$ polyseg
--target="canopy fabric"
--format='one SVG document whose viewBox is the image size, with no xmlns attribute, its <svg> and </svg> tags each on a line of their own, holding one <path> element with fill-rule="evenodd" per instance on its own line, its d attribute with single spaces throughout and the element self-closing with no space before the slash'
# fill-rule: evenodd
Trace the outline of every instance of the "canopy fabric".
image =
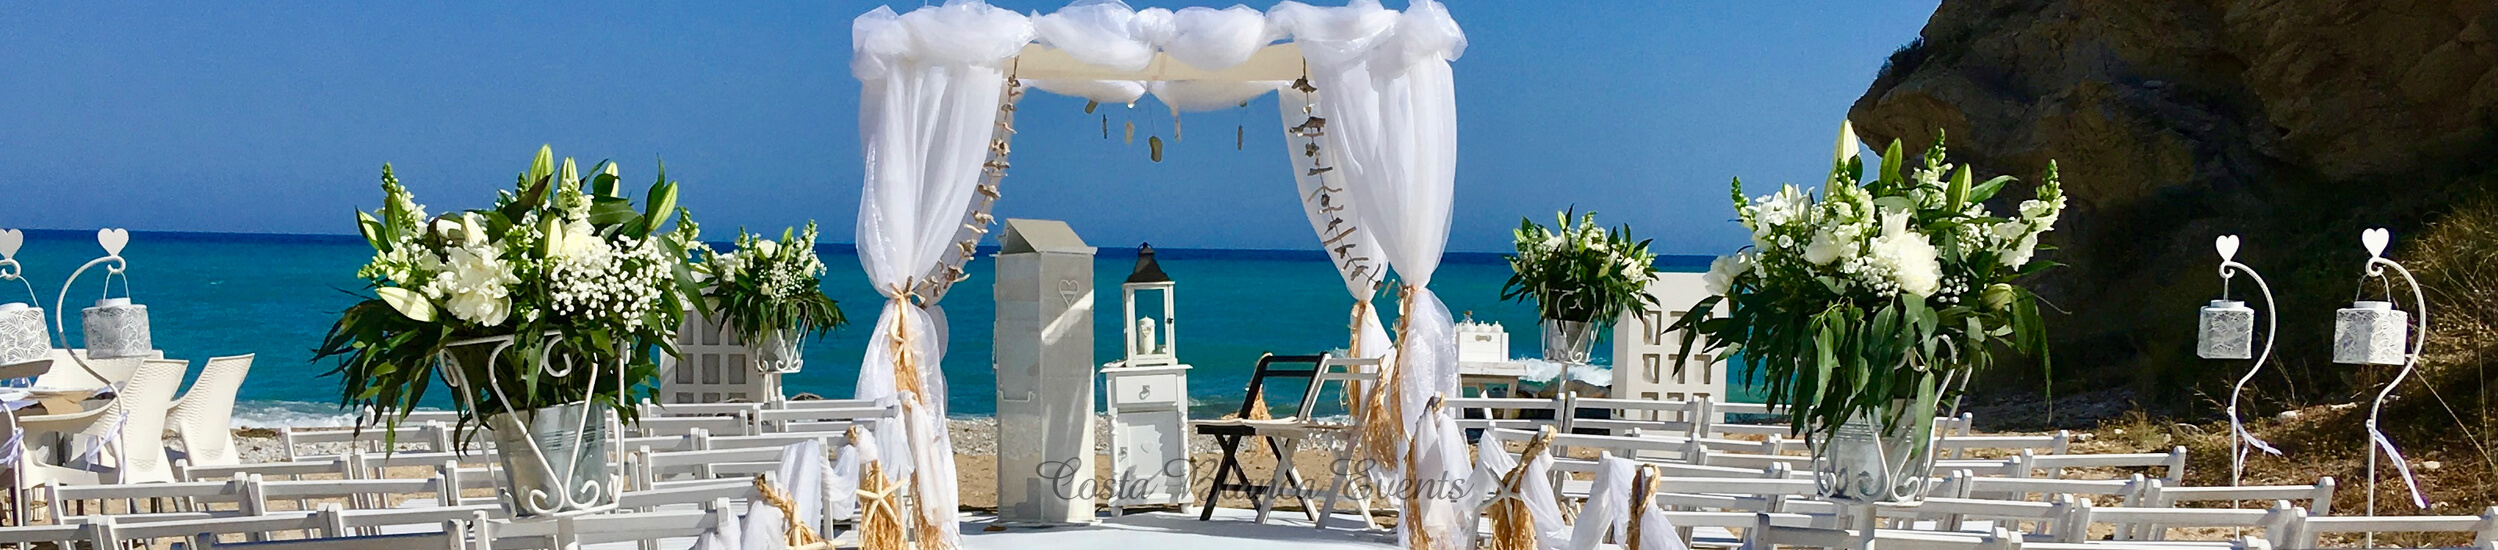
<svg viewBox="0 0 2498 550">
<path fill-rule="evenodd" d="M 1428 287 L 1444 252 L 1453 198 L 1456 131 L 1454 89 L 1448 62 L 1463 54 L 1465 37 L 1441 5 L 1429 0 L 1419 0 L 1403 13 L 1384 9 L 1372 1 L 1325 9 L 1287 1 L 1270 12 L 1270 19 L 1292 29 L 1308 61 L 1310 80 L 1325 98 L 1317 107 L 1329 126 L 1323 139 L 1327 149 L 1341 153 L 1340 164 L 1358 207 L 1392 268 L 1403 281 L 1397 360 L 1391 370 L 1403 425 L 1411 427 L 1407 481 L 1463 479 L 1468 473 L 1465 451 L 1448 410 L 1428 406 L 1431 399 L 1456 396 L 1457 380 L 1453 318 Z M 1455 508 L 1438 499 L 1408 498 L 1405 513 L 1427 533 L 1418 537 L 1401 528 L 1410 548 L 1463 548 L 1472 524 L 1457 525 Z"/>
<path fill-rule="evenodd" d="M 958 548 L 956 469 L 945 419 L 947 389 L 942 368 L 943 334 L 929 310 L 943 295 L 920 292 L 928 274 L 942 262 L 974 197 L 1006 83 L 1006 66 L 1034 35 L 1030 22 L 1024 16 L 976 2 L 954 2 L 898 14 L 883 6 L 855 19 L 853 73 L 862 83 L 859 123 L 865 170 L 856 234 L 859 257 L 872 285 L 888 299 L 873 329 L 856 386 L 858 398 L 899 398 L 905 416 L 899 427 L 909 444 L 884 446 L 884 465 L 913 464 L 910 468 L 888 467 L 894 477 L 909 475 L 918 501 L 918 521 L 926 548 Z M 891 437 L 895 427 L 881 425 L 879 437 Z"/>
<path fill-rule="evenodd" d="M 1463 436 L 1448 413 L 1425 415 L 1430 398 L 1456 395 L 1453 320 L 1427 286 L 1445 248 L 1453 190 L 1455 139 L 1453 87 L 1448 63 L 1464 50 L 1464 35 L 1438 2 L 1419 0 L 1402 13 L 1382 8 L 1376 0 L 1356 0 L 1344 7 L 1315 7 L 1288 0 L 1263 13 L 1244 7 L 1134 10 L 1115 0 L 1084 0 L 1049 14 L 1020 14 L 972 0 L 953 0 L 902 14 L 881 6 L 855 20 L 852 71 L 862 84 L 860 128 L 865 170 L 856 237 L 862 266 L 887 302 L 878 318 L 859 374 L 858 398 L 899 398 L 905 421 L 879 430 L 887 472 L 914 480 L 924 548 L 958 548 L 952 450 L 946 434 L 941 283 L 931 283 L 973 204 L 1009 77 L 1049 92 L 1129 104 L 1150 92 L 1175 111 L 1232 107 L 1306 76 L 1323 102 L 1299 94 L 1286 98 L 1285 125 L 1292 128 L 1303 104 L 1328 121 L 1325 130 L 1287 144 L 1298 149 L 1315 144 L 1329 154 L 1324 167 L 1294 150 L 1296 181 L 1306 196 L 1317 187 L 1334 189 L 1324 208 L 1309 212 L 1323 243 L 1355 243 L 1363 261 L 1338 263 L 1350 293 L 1364 303 L 1390 268 L 1402 278 L 1403 321 L 1394 352 L 1403 387 L 1395 388 L 1414 468 L 1407 475 L 1460 481 L 1470 470 Z M 1399 526 L 1419 525 L 1433 548 L 1462 545 L 1472 526 L 1458 524 L 1453 500 L 1415 497 L 1430 509 Z M 1369 357 L 1389 354 L 1384 328 L 1370 315 L 1357 322 L 1356 345 Z M 1353 240 L 1336 238 L 1346 223 L 1364 230 Z"/>
</svg>

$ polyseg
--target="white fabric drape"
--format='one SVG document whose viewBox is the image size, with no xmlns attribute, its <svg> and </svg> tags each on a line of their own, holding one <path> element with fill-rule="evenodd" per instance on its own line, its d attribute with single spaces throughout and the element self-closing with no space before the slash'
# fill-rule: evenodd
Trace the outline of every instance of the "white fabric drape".
<svg viewBox="0 0 2498 550">
<path fill-rule="evenodd" d="M 1378 244 L 1361 219 L 1361 211 L 1353 206 L 1358 200 L 1348 187 L 1342 171 L 1333 169 L 1337 163 L 1321 144 L 1318 155 L 1309 154 L 1314 138 L 1294 134 L 1289 129 L 1304 124 L 1313 113 L 1303 113 L 1304 108 L 1313 108 L 1323 93 L 1309 94 L 1287 87 L 1278 88 L 1278 107 L 1284 129 L 1287 154 L 1293 163 L 1293 172 L 1301 203 L 1321 246 L 1337 269 L 1351 298 L 1362 305 L 1369 302 L 1388 270 Z M 1353 346 L 1361 358 L 1381 358 L 1383 363 L 1391 361 L 1392 346 L 1380 317 L 1368 307 L 1357 306 L 1363 315 L 1355 322 L 1358 326 Z"/>
<path fill-rule="evenodd" d="M 958 547 L 956 486 L 951 445 L 944 423 L 947 397 L 942 369 L 943 333 L 926 310 L 910 302 L 920 278 L 941 262 L 975 193 L 1005 85 L 1005 65 L 1036 33 L 1025 16 L 974 1 L 957 0 L 900 14 L 882 6 L 854 20 L 853 74 L 862 82 L 860 126 L 865 172 L 856 237 L 861 262 L 871 282 L 888 299 L 873 330 L 857 384 L 858 398 L 899 397 L 905 418 L 901 425 L 880 427 L 879 437 L 892 443 L 899 427 L 908 444 L 885 446 L 884 465 L 914 464 L 909 470 L 888 466 L 896 479 L 908 474 L 913 481 L 921 522 L 937 529 L 922 535 L 932 548 Z M 917 380 L 896 380 L 896 370 L 906 362 L 919 376 Z M 942 296 L 920 296 L 930 304 Z"/>
<path fill-rule="evenodd" d="M 1632 461 L 1613 456 L 1607 453 L 1598 458 L 1598 470 L 1593 482 L 1590 495 L 1577 518 L 1566 550 L 1593 550 L 1600 547 L 1608 535 L 1619 541 L 1626 536 L 1628 502 L 1631 484 L 1635 475 L 1635 466 Z"/>
<path fill-rule="evenodd" d="M 770 478 L 771 483 L 791 501 L 796 512 L 793 516 L 756 498 L 743 517 L 735 516 L 714 526 L 712 530 L 697 538 L 694 550 L 768 550 L 788 547 L 785 536 L 789 521 L 821 522 L 825 499 L 826 481 L 834 476 L 821 442 L 811 440 L 784 446 L 776 477 Z M 814 527 L 819 534 L 830 532 L 819 525 Z"/>
<path fill-rule="evenodd" d="M 1078 61 L 1124 72 L 1145 70 L 1158 52 L 1169 55 L 1172 59 L 1201 70 L 1218 71 L 1244 63 L 1261 48 L 1282 37 L 1283 30 L 1269 27 L 1269 16 L 1244 6 L 1219 9 L 1192 7 L 1174 11 L 1158 8 L 1135 10 L 1117 0 L 1082 0 L 1049 14 L 1034 14 L 1031 18 L 1038 43 L 1066 52 Z"/>
<path fill-rule="evenodd" d="M 1322 145 L 1336 156 L 1358 209 L 1402 283 L 1402 340 L 1398 342 L 1399 400 L 1407 425 L 1420 430 L 1448 430 L 1454 423 L 1421 418 L 1431 397 L 1454 396 L 1457 380 L 1452 317 L 1428 287 L 1445 247 L 1453 198 L 1456 133 L 1454 91 L 1449 62 L 1463 54 L 1465 37 L 1442 5 L 1428 0 L 1417 0 L 1405 12 L 1388 11 L 1372 0 L 1358 0 L 1344 7 L 1323 8 L 1287 1 L 1269 11 L 1270 24 L 1288 29 L 1309 63 L 1310 79 L 1323 96 L 1318 113 L 1329 121 Z M 1458 435 L 1412 433 L 1415 469 L 1406 476 L 1417 481 L 1462 479 L 1463 447 L 1452 458 L 1431 456 L 1451 451 L 1439 443 Z M 1435 548 L 1456 548 L 1462 536 L 1429 512 L 1441 506 L 1426 499 L 1410 505 Z"/>
<path fill-rule="evenodd" d="M 1527 470 L 1522 474 L 1520 486 L 1513 496 L 1524 503 L 1532 521 L 1538 548 L 1542 550 L 1563 550 L 1570 547 L 1573 535 L 1572 527 L 1564 522 L 1557 495 L 1550 483 L 1552 457 L 1547 449 L 1528 457 Z M 1492 432 L 1487 432 L 1477 444 L 1478 465 L 1470 482 L 1468 499 L 1461 504 L 1463 510 L 1473 510 L 1479 515 L 1489 513 L 1505 491 L 1500 485 L 1501 478 L 1519 465 L 1518 459 L 1505 452 L 1505 443 Z M 1584 511 L 1581 516 L 1583 523 L 1588 517 Z M 1595 507 L 1592 500 L 1588 508 L 1592 511 Z"/>
<path fill-rule="evenodd" d="M 1445 246 L 1453 191 L 1455 142 L 1454 97 L 1448 62 L 1462 54 L 1466 39 L 1440 4 L 1421 0 L 1399 13 L 1368 0 L 1333 9 L 1286 2 L 1265 13 L 1243 7 L 1135 10 L 1115 0 L 1083 1 L 1046 15 L 1024 15 L 965 0 L 903 13 L 880 7 L 855 20 L 853 72 L 862 82 L 860 129 L 866 168 L 856 237 L 862 266 L 887 302 L 873 329 L 858 383 L 859 398 L 898 397 L 906 414 L 876 431 L 883 463 L 891 476 L 913 480 L 923 522 L 940 528 L 922 541 L 936 548 L 958 547 L 951 448 L 943 421 L 946 408 L 941 290 L 921 288 L 914 280 L 941 265 L 973 198 L 1005 83 L 1007 64 L 1024 45 L 1037 41 L 1087 63 L 1133 72 L 1151 65 L 1157 53 L 1201 70 L 1218 71 L 1240 64 L 1271 42 L 1289 36 L 1301 45 L 1314 83 L 1325 97 L 1316 114 L 1330 121 L 1321 143 L 1334 170 L 1302 182 L 1305 190 L 1336 188 L 1340 220 L 1360 224 L 1366 257 L 1396 271 L 1402 280 L 1403 332 L 1394 347 L 1406 386 L 1397 390 L 1418 481 L 1446 483 L 1463 479 L 1468 469 L 1465 443 L 1448 413 L 1425 418 L 1428 399 L 1455 392 L 1453 319 L 1428 286 Z M 1035 88 L 1124 104 L 1151 92 L 1176 110 L 1231 107 L 1277 87 L 1275 83 L 1035 81 Z M 1441 547 L 1465 542 L 1451 496 L 1423 506 L 1417 521 Z M 1385 328 L 1373 314 L 1358 322 L 1356 341 L 1367 356 L 1390 351 Z M 1345 276 L 1351 295 L 1365 299 L 1385 273 L 1375 267 Z M 902 366 L 918 371 L 916 379 L 896 379 Z M 1327 240 L 1327 227 L 1313 212 L 1313 227 Z M 1297 174 L 1313 169 L 1296 160 Z"/>
</svg>

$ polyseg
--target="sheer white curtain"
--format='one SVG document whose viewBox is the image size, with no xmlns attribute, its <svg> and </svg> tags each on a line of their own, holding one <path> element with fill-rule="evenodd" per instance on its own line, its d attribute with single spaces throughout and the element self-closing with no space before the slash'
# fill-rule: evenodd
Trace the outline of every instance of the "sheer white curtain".
<svg viewBox="0 0 2498 550">
<path fill-rule="evenodd" d="M 1322 145 L 1313 155 L 1314 138 L 1296 134 L 1290 130 L 1305 123 L 1314 114 L 1320 93 L 1306 93 L 1286 87 L 1277 90 L 1279 110 L 1285 130 L 1284 140 L 1302 205 L 1313 229 L 1356 304 L 1351 316 L 1356 327 L 1349 344 L 1360 358 L 1385 358 L 1394 350 L 1379 316 L 1368 305 L 1388 269 L 1376 238 L 1367 230 L 1342 171 L 1333 169 L 1341 162 Z"/>
<path fill-rule="evenodd" d="M 886 446 L 884 464 L 899 477 L 906 462 L 918 499 L 919 524 L 935 529 L 922 535 L 932 548 L 958 547 L 956 484 L 951 446 L 945 425 L 946 383 L 942 370 L 943 333 L 930 311 L 913 302 L 925 275 L 942 260 L 975 193 L 1005 85 L 1005 65 L 1034 35 L 1032 24 L 1025 16 L 972 1 L 958 0 L 901 14 L 880 7 L 854 20 L 853 74 L 862 82 L 860 126 L 865 172 L 856 236 L 861 262 L 872 284 L 888 299 L 873 329 L 856 388 L 860 398 L 897 397 L 903 405 L 908 446 Z M 931 306 L 943 295 L 929 292 L 916 298 Z"/>
<path fill-rule="evenodd" d="M 1356 0 L 1348 6 L 1323 8 L 1288 1 L 1269 11 L 1269 25 L 1288 29 L 1308 61 L 1312 81 L 1324 98 L 1318 112 L 1329 121 L 1323 145 L 1337 155 L 1358 209 L 1403 284 L 1400 295 L 1402 313 L 1397 369 L 1400 410 L 1412 432 L 1414 468 L 1406 477 L 1416 480 L 1463 480 L 1466 462 L 1459 435 L 1433 432 L 1451 429 L 1444 410 L 1438 418 L 1422 418 L 1431 397 L 1455 395 L 1456 382 L 1453 319 L 1428 286 L 1444 251 L 1453 196 L 1456 132 L 1454 98 L 1449 62 L 1463 54 L 1465 37 L 1443 6 L 1429 0 L 1418 0 L 1402 13 L 1385 9 L 1374 0 Z M 1423 497 L 1409 502 L 1409 513 L 1417 513 L 1428 536 L 1416 539 L 1444 549 L 1460 542 L 1462 535 L 1439 518 L 1453 503 Z"/>
</svg>

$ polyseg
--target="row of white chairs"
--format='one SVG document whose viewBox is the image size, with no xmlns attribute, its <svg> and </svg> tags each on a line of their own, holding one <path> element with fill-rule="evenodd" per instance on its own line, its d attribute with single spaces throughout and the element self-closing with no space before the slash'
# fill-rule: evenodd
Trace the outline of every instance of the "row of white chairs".
<svg viewBox="0 0 2498 550">
<path fill-rule="evenodd" d="M 2476 516 L 2357 517 L 2329 516 L 2335 485 L 2330 477 L 2310 485 L 2243 487 L 2173 487 L 2169 479 L 2135 473 L 2121 479 L 2097 480 L 1988 476 L 1962 468 L 1933 479 L 1929 498 L 1911 507 L 1878 507 L 1877 544 L 1922 549 L 1993 549 L 2026 547 L 2047 549 L 2314 548 L 2324 535 L 2362 532 L 2467 533 L 2475 540 L 2474 547 L 2498 550 L 2498 506 Z M 1802 546 L 1853 548 L 1864 543 L 1843 519 L 1852 509 L 1815 498 L 1819 488 L 1808 478 L 1799 478 L 1790 463 L 1774 462 L 1753 468 L 1679 463 L 1674 446 L 1636 437 L 1557 434 L 1550 435 L 1560 503 L 1586 499 L 1590 484 L 1567 474 L 1595 472 L 1596 461 L 1559 458 L 1564 443 L 1604 449 L 1607 456 L 1627 456 L 1648 450 L 1660 455 L 1638 461 L 1657 470 L 1656 491 L 1651 497 L 1695 546 Z M 1508 445 L 1536 436 L 1528 431 L 1488 429 L 1479 452 L 1508 452 Z M 2184 529 L 2239 529 L 2247 534 L 2230 541 L 2170 541 L 2171 534 Z M 2032 465 L 2039 474 L 2051 467 L 2100 466 L 2105 462 Z M 2242 501 L 2268 507 L 2237 509 Z M 2094 540 L 2094 532 L 2110 533 L 2106 540 Z M 2159 464 L 2182 471 L 2182 462 Z"/>
<path fill-rule="evenodd" d="M 34 374 L 33 386 L 45 392 L 38 401 L 46 409 L 80 408 L 74 412 L 33 414 L 5 411 L 11 429 L 21 434 L 10 450 L 18 459 L 7 464 L 13 522 L 26 523 L 28 490 L 47 484 L 174 482 L 173 464 L 227 465 L 241 462 L 231 431 L 233 402 L 253 363 L 254 355 L 215 357 L 205 362 L 190 389 L 176 396 L 191 365 L 187 360 L 140 357 L 89 360 L 82 366 L 70 355 L 81 351 L 55 349 L 47 362 L 27 364 L 41 373 L 9 373 L 10 377 Z M 163 438 L 170 431 L 179 446 L 168 448 Z"/>
<path fill-rule="evenodd" d="M 55 487 L 47 496 L 59 500 L 110 500 L 179 494 L 198 508 L 182 512 L 74 515 L 59 524 L 0 527 L 0 543 L 88 544 L 100 549 L 175 540 L 194 548 L 237 547 L 270 548 L 381 549 L 418 548 L 475 549 L 548 546 L 542 540 L 556 535 L 490 521 L 504 517 L 501 506 L 490 503 L 451 504 L 446 500 L 431 506 L 370 506 L 363 503 L 445 498 L 446 487 L 456 487 L 450 468 L 434 479 L 307 482 L 265 481 L 255 478 L 231 481 Z M 589 544 L 697 537 L 737 511 L 736 503 L 754 498 L 752 480 L 735 479 L 620 494 L 619 502 L 626 511 L 580 518 L 571 526 L 576 542 Z M 265 504 L 305 496 L 345 501 L 287 510 L 270 510 Z"/>
</svg>

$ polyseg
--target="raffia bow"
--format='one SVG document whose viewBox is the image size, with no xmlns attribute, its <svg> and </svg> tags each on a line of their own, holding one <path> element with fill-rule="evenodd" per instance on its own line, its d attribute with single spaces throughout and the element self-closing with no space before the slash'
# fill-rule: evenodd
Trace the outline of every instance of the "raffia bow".
<svg viewBox="0 0 2498 550">
<path fill-rule="evenodd" d="M 907 542 L 903 527 L 898 493 L 903 485 L 887 480 L 880 462 L 874 457 L 861 457 L 863 465 L 856 494 L 859 508 L 859 541 L 861 550 L 906 550 Z M 846 435 L 852 441 L 857 441 L 865 434 L 855 425 L 847 428 Z"/>
<path fill-rule="evenodd" d="M 757 474 L 752 481 L 764 503 L 780 510 L 785 518 L 784 544 L 792 550 L 820 549 L 829 547 L 829 542 L 799 518 L 797 505 L 788 494 L 771 485 L 763 474 Z"/>
<path fill-rule="evenodd" d="M 1489 550 L 1535 550 L 1537 546 L 1532 516 L 1521 493 L 1528 470 L 1539 454 L 1545 453 L 1554 433 L 1550 426 L 1544 426 L 1519 455 L 1520 463 L 1501 478 L 1491 505 L 1492 535 L 1488 546 Z M 1477 452 L 1506 452 L 1501 449 L 1486 447 Z"/>
</svg>

